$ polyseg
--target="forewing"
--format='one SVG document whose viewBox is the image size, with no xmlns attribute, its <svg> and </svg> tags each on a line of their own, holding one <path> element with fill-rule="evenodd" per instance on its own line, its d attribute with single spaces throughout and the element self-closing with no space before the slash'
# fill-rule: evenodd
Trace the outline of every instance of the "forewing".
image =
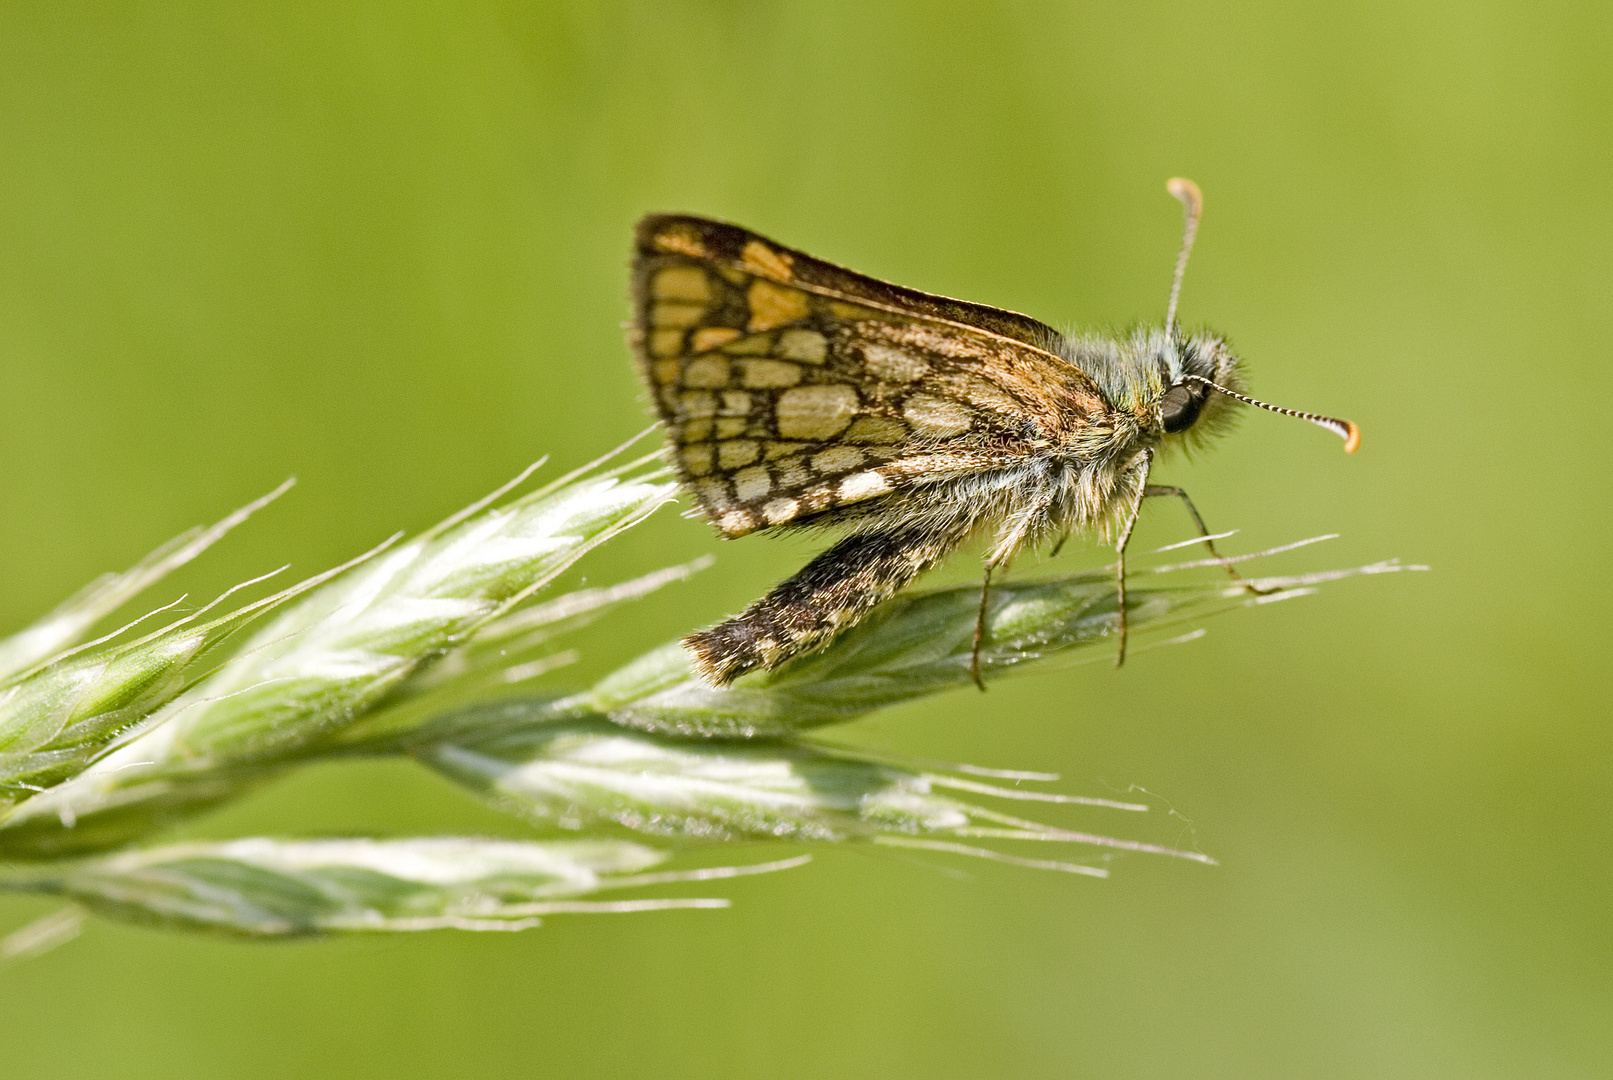
<svg viewBox="0 0 1613 1080">
<path fill-rule="evenodd" d="M 993 468 L 1051 447 L 1105 406 L 1091 379 L 1057 356 L 1058 333 L 1023 315 L 928 295 L 872 279 L 791 250 L 737 227 L 692 217 L 651 215 L 639 225 L 634 271 L 634 347 L 668 432 L 676 466 L 719 531 L 731 536 L 798 521 L 882 496 L 920 476 Z"/>
</svg>

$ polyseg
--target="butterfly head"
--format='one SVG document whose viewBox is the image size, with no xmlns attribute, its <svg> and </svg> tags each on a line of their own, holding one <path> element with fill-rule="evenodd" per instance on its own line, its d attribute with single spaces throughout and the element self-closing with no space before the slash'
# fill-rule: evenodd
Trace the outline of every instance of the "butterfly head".
<svg viewBox="0 0 1613 1080">
<path fill-rule="evenodd" d="M 1174 330 L 1166 335 L 1155 355 L 1163 390 L 1155 401 L 1157 424 L 1168 441 L 1176 442 L 1173 436 L 1200 438 L 1224 429 L 1233 417 L 1240 399 L 1217 391 L 1213 387 L 1241 390 L 1238 359 L 1224 339 L 1209 332 L 1186 334 Z"/>
</svg>

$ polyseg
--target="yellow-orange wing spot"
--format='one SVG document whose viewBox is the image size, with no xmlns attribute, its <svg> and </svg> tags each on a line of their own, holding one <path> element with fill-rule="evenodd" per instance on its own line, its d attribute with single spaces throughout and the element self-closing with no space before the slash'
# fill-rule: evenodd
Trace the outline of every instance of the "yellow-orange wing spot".
<svg viewBox="0 0 1613 1080">
<path fill-rule="evenodd" d="M 655 236 L 652 242 L 654 247 L 663 253 L 683 255 L 703 260 L 711 257 L 698 230 L 693 224 L 686 222 L 673 222 Z"/>
<path fill-rule="evenodd" d="M 791 323 L 805 320 L 810 312 L 807 294 L 798 289 L 783 286 L 762 278 L 753 280 L 746 294 L 750 310 L 749 331 L 756 332 L 774 329 Z"/>
<path fill-rule="evenodd" d="M 656 272 L 651 282 L 650 295 L 660 301 L 708 304 L 713 298 L 712 284 L 706 272 L 696 265 L 681 264 L 666 267 Z"/>
<path fill-rule="evenodd" d="M 774 350 L 774 336 L 768 332 L 742 337 L 721 346 L 722 351 L 731 355 L 746 356 L 766 356 Z"/>
<path fill-rule="evenodd" d="M 683 329 L 654 329 L 648 334 L 647 349 L 652 357 L 668 357 L 682 353 L 684 333 Z"/>
<path fill-rule="evenodd" d="M 793 272 L 793 264 L 789 256 L 773 249 L 757 239 L 751 239 L 744 246 L 741 257 L 745 268 L 753 273 L 789 281 Z"/>
<path fill-rule="evenodd" d="M 741 336 L 740 331 L 729 327 L 715 326 L 707 326 L 695 331 L 691 337 L 691 351 L 697 353 L 707 352 L 733 341 Z"/>
<path fill-rule="evenodd" d="M 701 304 L 678 302 L 657 302 L 650 308 L 649 319 L 650 325 L 655 327 L 686 328 L 694 326 L 702 321 L 707 309 L 705 305 Z"/>
</svg>

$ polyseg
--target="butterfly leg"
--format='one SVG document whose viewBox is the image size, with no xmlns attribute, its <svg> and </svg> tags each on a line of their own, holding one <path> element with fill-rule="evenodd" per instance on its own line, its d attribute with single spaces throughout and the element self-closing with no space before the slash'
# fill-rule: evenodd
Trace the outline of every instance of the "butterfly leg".
<svg viewBox="0 0 1613 1080">
<path fill-rule="evenodd" d="M 1180 498 L 1194 522 L 1206 548 L 1212 557 L 1218 561 L 1231 579 L 1253 595 L 1265 595 L 1272 591 L 1259 589 L 1240 575 L 1232 564 L 1219 554 L 1216 549 L 1210 532 L 1196 508 L 1184 489 L 1175 486 L 1153 485 L 1144 485 L 1143 498 L 1173 496 Z"/>
<path fill-rule="evenodd" d="M 1136 494 L 1117 541 L 1117 594 L 1118 648 L 1115 665 L 1120 668 L 1124 663 L 1126 654 L 1128 630 L 1126 591 L 1126 549 L 1140 513 L 1142 502 L 1148 492 L 1149 486 L 1145 483 L 1153 460 L 1152 450 L 1143 450 L 1133 461 L 1132 468 L 1141 472 Z"/>
<path fill-rule="evenodd" d="M 1044 494 L 1026 505 L 1009 520 L 991 552 L 985 559 L 982 586 L 973 635 L 970 666 L 971 679 L 983 693 L 986 689 L 981 670 L 981 655 L 988 612 L 991 580 L 995 570 L 1008 564 L 1016 552 L 1044 529 L 1055 500 Z M 1059 542 L 1061 546 L 1069 534 L 1065 534 Z"/>
<path fill-rule="evenodd" d="M 989 561 L 985 566 L 976 620 L 973 633 L 970 668 L 971 678 L 982 693 L 986 689 L 981 672 L 980 659 L 987 613 L 991 578 L 994 566 Z"/>
</svg>

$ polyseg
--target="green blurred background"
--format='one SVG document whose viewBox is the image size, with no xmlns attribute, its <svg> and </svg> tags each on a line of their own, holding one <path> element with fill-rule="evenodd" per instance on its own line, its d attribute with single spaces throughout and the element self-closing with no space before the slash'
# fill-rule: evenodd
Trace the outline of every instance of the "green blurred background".
<svg viewBox="0 0 1613 1080">
<path fill-rule="evenodd" d="M 24 1077 L 608 1076 L 1603 1077 L 1613 1074 L 1612 817 L 1607 689 L 1610 213 L 1610 8 L 1590 3 L 1161 4 L 541 3 L 212 5 L 163 3 L 3 5 L 0 23 L 0 632 L 20 627 L 88 580 L 296 475 L 299 487 L 166 590 L 202 596 L 286 561 L 309 573 L 458 509 L 545 452 L 576 465 L 642 427 L 646 410 L 621 337 L 629 229 L 643 211 L 680 208 L 732 219 L 822 256 L 902 283 L 1082 326 L 1161 318 L 1181 219 L 1162 182 L 1183 173 L 1205 187 L 1209 215 L 1184 293 L 1184 316 L 1230 334 L 1266 400 L 1353 417 L 1366 435 L 1353 459 L 1317 430 L 1260 413 L 1199 460 L 1166 467 L 1239 551 L 1336 530 L 1343 539 L 1286 557 L 1277 569 L 1347 566 L 1399 555 L 1434 572 L 1345 582 L 1309 600 L 1215 620 L 1206 641 L 911 705 L 834 736 L 929 758 L 1062 772 L 1065 789 L 1103 795 L 1140 784 L 1177 809 L 1142 826 L 1094 816 L 1081 824 L 1202 846 L 1221 867 L 1126 857 L 1108 881 L 829 849 L 805 870 L 731 884 L 732 911 L 561 918 L 531 932 L 249 946 L 100 923 L 62 950 L 0 973 L 7 1072 Z M 523 831 L 405 764 L 314 768 L 196 824 L 191 833 Z M 592 633 L 576 681 L 740 604 L 798 565 L 808 545 L 759 539 L 721 548 L 719 567 Z M 704 526 L 666 512 L 586 565 L 603 581 L 716 549 Z M 1141 550 L 1188 535 L 1178 509 L 1146 515 Z M 5 899 L 0 931 L 50 907 Z M 1088 546 L 1060 558 L 1071 569 L 1104 557 Z"/>
</svg>

